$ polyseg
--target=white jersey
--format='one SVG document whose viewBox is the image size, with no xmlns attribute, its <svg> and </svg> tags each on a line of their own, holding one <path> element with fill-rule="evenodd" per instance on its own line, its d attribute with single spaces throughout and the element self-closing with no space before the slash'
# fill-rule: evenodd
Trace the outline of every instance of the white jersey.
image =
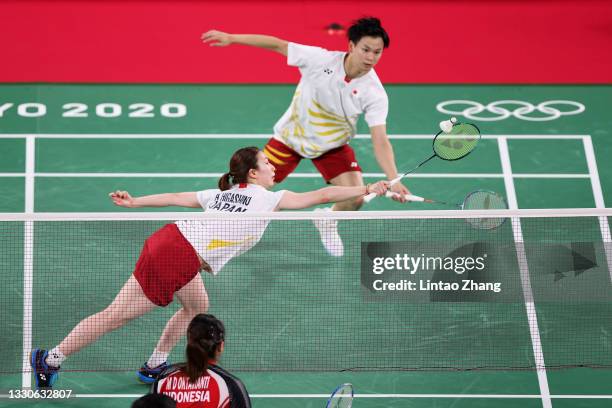
<svg viewBox="0 0 612 408">
<path fill-rule="evenodd" d="M 285 144 L 305 158 L 315 158 L 330 150 L 348 143 L 354 136 L 359 115 L 365 112 L 365 119 L 369 127 L 386 124 L 388 109 L 388 97 L 378 77 L 373 69 L 361 77 L 353 79 L 347 82 L 344 67 L 345 52 L 329 51 L 321 48 L 288 43 L 287 65 L 299 67 L 302 76 L 294 95 L 290 106 L 274 127 L 274 138 Z"/>
<path fill-rule="evenodd" d="M 217 274 L 222 267 L 231 259 L 245 252 L 254 246 L 262 237 L 270 220 L 210 219 L 199 221 L 195 220 L 177 221 L 176 224 L 180 231 L 193 247 L 202 259 L 210 265 L 213 274 Z M 206 213 L 219 213 L 221 219 L 223 213 L 232 212 L 270 212 L 276 209 L 285 191 L 271 192 L 256 184 L 239 184 L 224 192 L 218 189 L 205 190 L 196 193 L 198 201 Z"/>
</svg>

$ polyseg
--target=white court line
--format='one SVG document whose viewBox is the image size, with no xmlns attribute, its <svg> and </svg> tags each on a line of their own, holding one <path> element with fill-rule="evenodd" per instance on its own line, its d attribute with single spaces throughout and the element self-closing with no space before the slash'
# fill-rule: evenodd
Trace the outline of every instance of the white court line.
<svg viewBox="0 0 612 408">
<path fill-rule="evenodd" d="M 534 394 L 355 394 L 354 398 L 444 398 L 450 398 L 505 399 L 540 399 L 542 395 Z M 329 398 L 329 394 L 252 394 L 251 398 Z M 551 395 L 551 398 L 560 399 L 612 399 L 612 395 Z"/>
<path fill-rule="evenodd" d="M 173 178 L 177 177 L 194 178 L 219 178 L 224 173 L 65 173 L 36 173 L 36 177 L 90 177 L 111 178 L 115 177 L 120 178 Z M 415 174 L 407 175 L 408 178 L 503 178 L 503 174 L 489 173 L 423 173 L 421 174 Z M 321 178 L 320 173 L 292 173 L 287 177 L 294 178 Z M 384 178 L 387 176 L 383 173 L 362 173 L 363 177 L 374 178 Z M 590 175 L 580 175 L 580 178 L 588 178 Z"/>
<path fill-rule="evenodd" d="M 583 143 L 588 167 L 591 180 L 591 184 L 596 208 L 605 208 L 605 204 L 595 155 L 594 149 L 591 137 L 583 138 Z M 611 281 L 612 279 L 612 238 L 607 217 L 603 216 L 598 217 L 602 238 L 604 245 L 604 252 L 606 255 L 607 264 Z"/>
<path fill-rule="evenodd" d="M 49 178 L 58 177 L 64 177 L 79 178 L 77 177 L 93 178 L 97 177 L 102 178 L 171 178 L 175 177 L 190 178 L 219 178 L 223 173 L 112 173 L 104 172 L 87 173 L 47 172 L 34 173 L 34 177 L 45 177 Z M 504 178 L 503 173 L 419 173 L 406 175 L 405 178 Z M 591 174 L 535 173 L 514 173 L 513 178 L 552 179 L 591 179 Z M 292 173 L 287 177 L 294 178 L 320 178 L 320 173 Z M 0 178 L 20 177 L 24 177 L 27 173 L 0 173 Z M 385 173 L 362 173 L 363 177 L 372 178 L 380 178 L 385 177 Z"/>
<path fill-rule="evenodd" d="M 554 179 L 586 179 L 590 178 L 590 174 L 565 174 L 533 173 L 513 173 L 512 177 L 516 179 L 518 178 L 525 179 L 549 179 L 547 178 Z"/>
<path fill-rule="evenodd" d="M 591 137 L 584 137 L 583 142 L 587 164 L 589 171 L 589 175 L 591 179 L 592 187 L 596 208 L 605 208 L 604 199 L 598 171 L 594 149 Z"/>
<path fill-rule="evenodd" d="M 445 398 L 468 399 L 472 398 L 485 399 L 540 399 L 542 395 L 534 394 L 355 394 L 355 398 L 390 398 L 405 399 L 428 398 Z M 263 398 L 329 398 L 329 394 L 250 394 L 250 397 L 254 399 Z M 73 394 L 72 398 L 127 398 L 136 399 L 145 394 Z M 580 395 L 569 394 L 565 395 L 549 395 L 553 399 L 612 399 L 612 395 Z M 0 394 L 0 398 L 9 398 L 9 394 Z"/>
<path fill-rule="evenodd" d="M 243 134 L 41 134 L 33 135 L 38 139 L 266 139 L 270 139 L 273 134 L 248 134 Z M 587 135 L 545 135 L 539 134 L 527 135 L 523 134 L 519 135 L 482 135 L 482 139 L 495 139 L 502 137 L 509 139 L 538 139 L 542 140 L 583 139 Z M 432 139 L 435 134 L 388 134 L 389 139 Z M 0 134 L 0 139 L 18 139 L 26 137 L 26 135 L 18 134 Z M 357 134 L 354 139 L 369 139 L 372 137 L 368 134 Z"/>
<path fill-rule="evenodd" d="M 520 272 L 523 293 L 525 301 L 526 312 L 528 320 L 538 380 L 539 384 L 543 407 L 548 408 L 552 407 L 548 382 L 540 336 L 536 311 L 531 284 L 522 231 L 521 222 L 520 217 L 512 217 L 511 219 Z M 512 176 L 512 170 L 507 140 L 503 137 L 498 139 L 498 145 L 502 167 L 505 178 L 504 178 L 509 207 L 512 210 L 518 209 L 518 205 L 514 183 Z"/>
<path fill-rule="evenodd" d="M 29 359 L 29 354 L 32 347 L 32 310 L 33 276 L 33 268 L 34 228 L 33 221 L 24 221 L 24 252 L 23 267 L 24 271 L 23 278 L 23 333 L 22 337 L 23 341 L 22 366 L 22 388 L 26 389 L 31 387 L 31 371 Z M 35 151 L 35 139 L 32 135 L 26 138 L 25 167 L 25 213 L 34 213 Z"/>
</svg>

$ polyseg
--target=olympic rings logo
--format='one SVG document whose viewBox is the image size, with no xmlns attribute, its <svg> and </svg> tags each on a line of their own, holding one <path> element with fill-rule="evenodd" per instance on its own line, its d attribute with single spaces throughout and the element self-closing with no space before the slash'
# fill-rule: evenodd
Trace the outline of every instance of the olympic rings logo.
<svg viewBox="0 0 612 408">
<path fill-rule="evenodd" d="M 492 102 L 486 105 L 470 100 L 449 100 L 437 104 L 436 108 L 439 112 L 450 115 L 461 115 L 468 119 L 482 121 L 500 121 L 513 116 L 518 119 L 537 122 L 542 121 L 551 121 L 557 119 L 562 116 L 575 115 L 579 114 L 585 111 L 585 106 L 578 102 L 566 100 L 555 100 L 547 101 L 534 105 L 528 102 L 516 100 L 504 100 Z M 478 116 L 481 112 L 487 112 L 494 115 Z M 568 110 L 559 110 L 561 106 L 572 107 Z M 526 116 L 534 112 L 541 114 L 536 116 Z M 448 109 L 451 108 L 463 107 L 463 109 Z M 516 107 L 513 109 L 507 109 L 511 107 Z"/>
</svg>

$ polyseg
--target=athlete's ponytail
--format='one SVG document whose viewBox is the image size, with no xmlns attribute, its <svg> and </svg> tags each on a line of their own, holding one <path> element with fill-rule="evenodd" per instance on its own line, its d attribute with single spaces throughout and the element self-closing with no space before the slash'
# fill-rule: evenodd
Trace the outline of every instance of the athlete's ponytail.
<svg viewBox="0 0 612 408">
<path fill-rule="evenodd" d="M 260 150 L 256 147 L 248 147 L 239 149 L 235 152 L 230 160 L 229 167 L 230 171 L 223 174 L 219 180 L 218 185 L 219 189 L 223 191 L 230 189 L 234 184 L 247 183 L 248 179 L 248 174 L 251 169 L 257 169 L 257 155 Z"/>
<path fill-rule="evenodd" d="M 206 374 L 209 360 L 215 360 L 222 343 L 224 341 L 225 331 L 223 323 L 212 315 L 206 314 L 198 314 L 190 323 L 187 332 L 187 341 L 186 354 L 187 362 L 185 367 L 185 371 L 191 383 L 193 383 L 200 377 Z"/>
<path fill-rule="evenodd" d="M 227 190 L 231 188 L 232 184 L 230 181 L 232 175 L 228 172 L 223 174 L 219 180 L 218 185 L 219 189 L 223 191 Z"/>
</svg>

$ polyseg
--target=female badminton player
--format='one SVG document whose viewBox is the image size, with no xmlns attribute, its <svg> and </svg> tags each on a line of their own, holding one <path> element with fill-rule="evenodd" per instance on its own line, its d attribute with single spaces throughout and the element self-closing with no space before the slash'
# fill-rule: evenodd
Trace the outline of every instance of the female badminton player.
<svg viewBox="0 0 612 408">
<path fill-rule="evenodd" d="M 100 312 L 86 318 L 76 325 L 64 340 L 50 350 L 32 349 L 30 360 L 38 388 L 51 388 L 56 380 L 60 366 L 67 357 L 99 339 L 103 335 L 116 329 L 159 306 L 164 307 L 171 303 L 175 295 L 182 306 L 167 323 L 152 355 L 139 371 L 138 376 L 143 382 L 152 383 L 166 365 L 167 357 L 195 315 L 208 310 L 208 296 L 199 272 L 203 270 L 216 275 L 229 260 L 247 251 L 260 240 L 268 224 L 267 220 L 227 220 L 220 216 L 220 220 L 182 221 L 166 225 L 154 233 L 146 240 L 134 271 L 110 305 Z M 206 213 L 249 212 L 265 212 L 286 209 L 301 209 L 324 203 L 337 202 L 360 197 L 373 192 L 381 196 L 388 190 L 389 182 L 381 181 L 370 185 L 348 187 L 332 186 L 309 192 L 299 193 L 284 190 L 276 192 L 268 191 L 274 184 L 275 168 L 262 151 L 255 147 L 247 147 L 234 152 L 229 164 L 229 171 L 220 178 L 217 189 L 194 192 L 172 193 L 133 197 L 126 191 L 116 191 L 109 194 L 114 204 L 128 208 L 178 206 L 204 209 Z"/>
</svg>

